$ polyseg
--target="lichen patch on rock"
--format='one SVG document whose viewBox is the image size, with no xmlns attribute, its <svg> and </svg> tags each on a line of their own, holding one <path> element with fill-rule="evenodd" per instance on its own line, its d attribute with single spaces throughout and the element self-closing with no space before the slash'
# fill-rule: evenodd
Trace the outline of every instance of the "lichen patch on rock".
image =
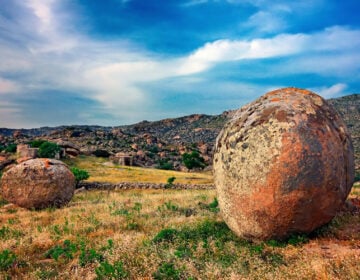
<svg viewBox="0 0 360 280">
<path fill-rule="evenodd" d="M 240 236 L 250 239 L 282 238 L 294 232 L 309 232 L 332 219 L 344 202 L 352 186 L 354 173 L 353 147 L 345 125 L 336 111 L 319 96 L 309 91 L 293 88 L 286 88 L 268 93 L 252 103 L 237 111 L 231 121 L 227 123 L 218 137 L 215 149 L 214 164 L 215 184 L 217 188 L 219 203 L 224 219 L 232 230 Z"/>
<path fill-rule="evenodd" d="M 38 158 L 40 159 L 32 159 L 21 163 L 13 167 L 4 173 L 1 179 L 1 185 L 2 197 L 8 201 L 22 207 L 30 209 L 31 208 L 39 209 L 49 207 L 59 207 L 64 205 L 70 201 L 74 193 L 75 187 L 75 180 L 74 176 L 67 166 L 61 161 L 50 159 Z"/>
</svg>

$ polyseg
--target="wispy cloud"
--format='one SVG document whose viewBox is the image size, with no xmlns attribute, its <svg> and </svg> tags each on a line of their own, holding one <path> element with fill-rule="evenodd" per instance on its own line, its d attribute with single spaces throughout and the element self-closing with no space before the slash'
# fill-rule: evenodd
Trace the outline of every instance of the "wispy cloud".
<svg viewBox="0 0 360 280">
<path fill-rule="evenodd" d="M 332 98 L 340 96 L 345 94 L 345 90 L 349 87 L 347 85 L 342 83 L 337 83 L 339 84 L 335 84 L 329 87 L 323 87 L 310 89 L 325 98 Z"/>
<path fill-rule="evenodd" d="M 312 34 L 305 34 L 301 33 L 295 34 L 281 34 L 272 38 L 262 39 L 254 39 L 249 41 L 237 40 L 228 40 L 226 39 L 208 43 L 197 50 L 187 58 L 182 66 L 179 70 L 179 74 L 192 74 L 206 70 L 218 63 L 230 61 L 234 61 L 248 59 L 260 59 L 286 56 L 305 53 L 308 54 L 319 52 L 333 51 L 346 52 L 360 48 L 360 30 L 353 30 L 342 27 L 332 27 L 320 32 Z M 333 58 L 336 60 L 336 54 Z M 323 55 L 319 53 L 319 56 Z"/>
<path fill-rule="evenodd" d="M 182 6 L 187 7 L 189 7 L 203 4 L 208 3 L 208 0 L 192 0 L 190 1 L 189 1 L 183 4 Z"/>
<path fill-rule="evenodd" d="M 248 21 L 243 24 L 243 26 L 250 28 L 255 28 L 258 32 L 263 33 L 271 33 L 278 32 L 286 30 L 288 26 L 287 22 L 283 17 L 282 15 L 277 13 L 275 16 L 273 12 L 265 11 L 259 11 L 252 15 L 248 20 Z"/>
</svg>

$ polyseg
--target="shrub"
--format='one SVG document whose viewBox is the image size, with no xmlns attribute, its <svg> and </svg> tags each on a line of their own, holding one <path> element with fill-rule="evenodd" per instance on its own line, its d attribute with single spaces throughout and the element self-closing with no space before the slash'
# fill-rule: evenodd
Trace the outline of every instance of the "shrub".
<svg viewBox="0 0 360 280">
<path fill-rule="evenodd" d="M 89 263 L 93 263 L 97 261 L 100 262 L 104 260 L 104 259 L 103 255 L 97 252 L 96 251 L 96 250 L 92 248 L 88 249 L 83 243 L 80 250 L 81 250 L 81 252 L 79 258 L 79 263 L 81 267 L 83 267 L 85 266 Z"/>
<path fill-rule="evenodd" d="M 29 142 L 30 147 L 35 148 L 39 148 L 43 143 L 47 142 L 46 140 L 38 139 L 34 140 Z"/>
<path fill-rule="evenodd" d="M 56 246 L 47 251 L 45 255 L 46 257 L 50 257 L 56 260 L 56 261 L 62 256 L 66 259 L 73 259 L 73 255 L 77 250 L 77 246 L 69 240 L 65 240 L 63 243 L 63 246 L 56 245 Z"/>
<path fill-rule="evenodd" d="M 203 168 L 206 166 L 204 158 L 202 157 L 201 156 L 198 151 L 193 151 L 190 153 L 184 153 L 182 156 L 182 160 L 184 164 L 188 169 L 199 168 Z"/>
<path fill-rule="evenodd" d="M 40 145 L 38 153 L 39 157 L 46 158 L 54 158 L 57 153 L 61 150 L 59 146 L 55 143 L 45 141 L 45 142 Z"/>
<path fill-rule="evenodd" d="M 156 167 L 157 169 L 168 170 L 174 170 L 174 167 L 172 163 L 167 160 L 169 159 L 161 159 L 158 161 L 158 165 Z"/>
<path fill-rule="evenodd" d="M 110 264 L 108 261 L 100 262 L 100 266 L 95 269 L 95 272 L 97 276 L 96 280 L 97 279 L 124 279 L 128 277 L 128 273 L 123 267 L 123 263 L 120 261 L 114 262 L 114 264 Z"/>
<path fill-rule="evenodd" d="M 11 153 L 15 153 L 17 149 L 17 144 L 13 143 L 11 144 L 10 144 L 5 148 L 5 152 Z"/>
<path fill-rule="evenodd" d="M 3 250 L 5 251 L 0 252 L 0 271 L 5 271 L 11 267 L 16 261 L 16 255 L 12 252 L 8 250 Z"/>
<path fill-rule="evenodd" d="M 174 177 L 169 177 L 167 180 L 167 182 L 164 187 L 165 187 L 165 189 L 171 188 L 172 187 L 174 182 L 176 178 L 177 177 L 172 176 Z"/>
<path fill-rule="evenodd" d="M 170 228 L 164 228 L 166 229 L 162 229 L 153 239 L 153 242 L 158 243 L 164 241 L 173 241 L 178 234 L 179 233 L 178 230 Z"/>
<path fill-rule="evenodd" d="M 76 188 L 78 188 L 79 183 L 84 180 L 88 179 L 90 177 L 89 173 L 85 170 L 76 168 L 77 167 L 72 167 L 71 170 L 75 177 L 76 184 Z"/>
<path fill-rule="evenodd" d="M 174 280 L 181 279 L 181 272 L 178 268 L 177 270 L 175 266 L 173 263 L 162 263 L 159 267 L 157 271 L 153 274 L 154 279 L 172 279 Z"/>
<path fill-rule="evenodd" d="M 216 197 L 215 197 L 213 201 L 211 203 L 207 204 L 200 202 L 199 203 L 200 208 L 209 210 L 211 212 L 218 213 L 220 210 L 218 206 L 218 201 Z"/>
</svg>

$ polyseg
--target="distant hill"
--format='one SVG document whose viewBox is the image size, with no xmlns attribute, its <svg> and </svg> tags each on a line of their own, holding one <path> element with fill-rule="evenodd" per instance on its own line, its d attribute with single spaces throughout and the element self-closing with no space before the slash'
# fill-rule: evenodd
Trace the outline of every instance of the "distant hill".
<svg viewBox="0 0 360 280">
<path fill-rule="evenodd" d="M 168 162 L 176 169 L 181 169 L 181 154 L 195 149 L 199 151 L 207 163 L 211 165 L 212 157 L 212 150 L 217 136 L 224 125 L 232 116 L 235 111 L 228 111 L 217 116 L 199 114 L 151 122 L 145 121 L 131 125 L 111 127 L 93 126 L 72 126 L 46 127 L 31 129 L 16 129 L 0 128 L 0 144 L 5 145 L 12 142 L 18 143 L 27 142 L 34 138 L 39 138 L 51 140 L 63 140 L 73 142 L 84 154 L 90 154 L 97 150 L 105 150 L 111 154 L 121 152 L 132 155 L 138 165 L 155 167 Z M 354 94 L 347 96 L 328 100 L 342 116 L 351 133 L 355 150 L 356 162 L 357 169 L 360 169 L 360 94 Z"/>
</svg>

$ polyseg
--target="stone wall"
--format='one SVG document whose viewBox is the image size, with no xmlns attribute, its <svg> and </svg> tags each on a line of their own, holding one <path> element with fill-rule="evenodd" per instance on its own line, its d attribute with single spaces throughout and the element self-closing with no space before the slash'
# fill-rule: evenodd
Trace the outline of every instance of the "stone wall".
<svg viewBox="0 0 360 280">
<path fill-rule="evenodd" d="M 94 189 L 103 190 L 118 190 L 139 189 L 166 189 L 165 184 L 147 183 L 136 183 L 124 182 L 114 183 L 94 182 L 80 182 L 78 188 L 84 188 L 88 190 Z M 173 184 L 169 189 L 213 189 L 215 188 L 213 184 L 200 184 L 196 185 L 188 184 Z"/>
</svg>

